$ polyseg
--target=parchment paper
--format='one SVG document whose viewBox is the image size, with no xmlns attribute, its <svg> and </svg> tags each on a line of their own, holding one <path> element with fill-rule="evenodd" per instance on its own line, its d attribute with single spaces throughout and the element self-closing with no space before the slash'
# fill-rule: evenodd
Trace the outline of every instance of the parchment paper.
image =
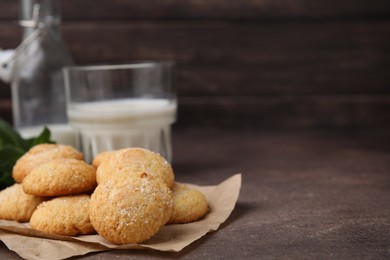
<svg viewBox="0 0 390 260">
<path fill-rule="evenodd" d="M 78 255 L 83 255 L 92 252 L 120 249 L 146 249 L 146 248 L 163 251 L 170 251 L 177 252 L 203 236 L 208 232 L 217 230 L 222 223 L 229 217 L 234 208 L 238 198 L 241 185 L 241 174 L 236 174 L 218 185 L 214 186 L 194 186 L 204 193 L 209 203 L 210 210 L 206 217 L 196 222 L 185 224 L 166 225 L 154 236 L 141 244 L 132 244 L 118 245 L 108 242 L 98 235 L 88 235 L 75 237 L 71 237 L 52 235 L 32 229 L 30 227 L 28 223 L 20 223 L 13 221 L 0 220 L 0 239 L 10 250 L 14 251 L 22 257 L 30 260 L 63 259 Z"/>
</svg>

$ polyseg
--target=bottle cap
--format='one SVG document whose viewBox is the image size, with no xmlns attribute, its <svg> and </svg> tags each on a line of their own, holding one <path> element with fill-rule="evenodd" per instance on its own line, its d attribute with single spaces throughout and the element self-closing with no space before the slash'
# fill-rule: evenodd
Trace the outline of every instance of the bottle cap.
<svg viewBox="0 0 390 260">
<path fill-rule="evenodd" d="M 40 10 L 40 5 L 35 3 L 33 10 L 33 20 L 23 20 L 19 22 L 22 26 L 35 28 L 33 32 L 21 42 L 17 48 L 8 50 L 0 50 L 0 79 L 7 83 L 11 82 L 14 73 L 15 61 L 18 56 L 31 42 L 41 39 L 45 31 L 45 25 L 38 21 L 39 14 Z"/>
</svg>

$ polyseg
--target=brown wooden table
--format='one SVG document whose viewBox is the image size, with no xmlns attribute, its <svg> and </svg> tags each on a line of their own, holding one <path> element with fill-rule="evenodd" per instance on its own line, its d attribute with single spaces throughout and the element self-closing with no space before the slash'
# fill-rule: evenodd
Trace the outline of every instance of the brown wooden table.
<svg viewBox="0 0 390 260">
<path fill-rule="evenodd" d="M 240 196 L 235 209 L 230 217 L 217 232 L 210 233 L 178 253 L 137 250 L 113 251 L 89 254 L 79 258 L 92 259 L 158 259 L 175 258 L 198 259 L 390 259 L 390 131 L 378 130 L 353 130 L 341 131 L 329 130 L 273 131 L 195 130 L 182 130 L 174 130 L 174 166 L 177 181 L 206 185 L 216 184 L 238 172 L 243 173 L 243 182 Z M 20 259 L 17 255 L 0 242 L 0 259 Z"/>
</svg>

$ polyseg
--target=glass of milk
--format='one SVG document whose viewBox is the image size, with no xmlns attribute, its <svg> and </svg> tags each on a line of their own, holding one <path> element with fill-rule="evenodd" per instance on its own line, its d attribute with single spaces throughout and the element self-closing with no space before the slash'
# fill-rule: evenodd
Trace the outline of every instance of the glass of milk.
<svg viewBox="0 0 390 260">
<path fill-rule="evenodd" d="M 170 62 L 157 62 L 153 61 L 128 64 L 113 65 L 79 66 L 67 67 L 63 70 L 67 103 L 67 113 L 69 122 L 79 134 L 81 148 L 87 161 L 91 161 L 99 152 L 131 147 L 139 147 L 146 148 L 159 153 L 170 162 L 172 158 L 171 139 L 171 125 L 175 122 L 177 106 L 176 95 L 172 85 L 174 64 Z"/>
</svg>

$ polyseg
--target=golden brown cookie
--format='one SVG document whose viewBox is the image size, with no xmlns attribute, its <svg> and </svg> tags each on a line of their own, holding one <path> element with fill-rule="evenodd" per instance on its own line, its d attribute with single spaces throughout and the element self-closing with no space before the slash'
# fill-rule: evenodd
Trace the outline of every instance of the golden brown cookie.
<svg viewBox="0 0 390 260">
<path fill-rule="evenodd" d="M 73 159 L 65 159 L 56 159 L 40 165 L 33 169 L 24 179 L 22 184 L 24 192 L 38 196 L 52 196 L 71 195 L 92 192 L 96 186 L 96 168 L 81 160 Z"/>
<path fill-rule="evenodd" d="M 112 156 L 115 151 L 105 151 L 100 153 L 95 156 L 92 162 L 92 164 L 94 167 L 98 167 L 103 161 L 108 160 Z"/>
<path fill-rule="evenodd" d="M 35 196 L 27 194 L 25 194 L 22 188 L 22 185 L 16 183 L 0 192 L 0 219 L 15 220 L 21 222 L 25 222 L 29 221 L 31 216 L 36 209 L 39 204 L 45 200 L 45 198 Z"/>
<path fill-rule="evenodd" d="M 20 158 L 17 161 L 13 168 L 12 176 L 16 182 L 21 183 L 25 177 L 32 169 L 41 164 L 49 161 L 54 159 L 63 158 L 72 158 L 82 160 L 84 155 L 71 146 L 67 145 L 55 144 L 40 144 L 33 147 Z"/>
<path fill-rule="evenodd" d="M 168 222 L 170 224 L 181 224 L 195 221 L 205 216 L 208 211 L 208 204 L 206 199 L 204 195 L 200 191 L 193 187 L 181 183 L 175 182 L 172 190 L 173 192 L 174 205 L 172 214 Z"/>
<path fill-rule="evenodd" d="M 114 175 L 119 172 L 126 172 L 130 173 L 137 172 L 145 172 L 155 177 L 162 179 L 168 186 L 170 189 L 173 185 L 174 181 L 174 175 L 173 170 L 170 164 L 159 154 L 146 149 L 140 148 L 125 148 L 127 149 L 122 149 L 115 152 L 110 156 L 109 160 L 104 160 L 100 165 L 97 170 L 96 176 L 98 184 L 110 178 Z"/>
<path fill-rule="evenodd" d="M 91 223 L 99 234 L 107 240 L 116 244 L 135 243 L 139 243 L 145 241 L 158 232 L 163 225 L 167 222 L 170 217 L 173 206 L 172 192 L 162 180 L 146 173 L 136 173 L 128 174 L 122 172 L 98 185 L 91 197 L 90 208 L 90 215 Z"/>
<path fill-rule="evenodd" d="M 88 210 L 90 201 L 90 196 L 84 194 L 82 195 L 57 197 L 51 200 L 41 203 L 33 214 L 30 220 L 31 228 L 52 234 L 68 236 L 73 236 L 85 234 L 93 234 L 95 231 L 90 222 Z"/>
</svg>

